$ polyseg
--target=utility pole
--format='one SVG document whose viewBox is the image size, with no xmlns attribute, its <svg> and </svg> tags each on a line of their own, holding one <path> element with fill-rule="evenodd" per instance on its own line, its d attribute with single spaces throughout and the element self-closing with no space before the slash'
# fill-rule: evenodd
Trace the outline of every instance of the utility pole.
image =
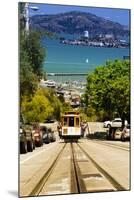
<svg viewBox="0 0 134 200">
<path fill-rule="evenodd" d="M 37 11 L 39 8 L 35 6 L 30 6 L 29 3 L 25 3 L 24 10 L 25 26 L 25 29 L 26 35 L 29 35 L 29 18 L 30 20 L 29 13 L 29 9 L 32 9 L 33 11 Z"/>
<path fill-rule="evenodd" d="M 29 3 L 25 3 L 25 9 L 24 14 L 25 12 L 24 16 L 25 14 L 25 30 L 27 35 L 29 35 Z"/>
</svg>

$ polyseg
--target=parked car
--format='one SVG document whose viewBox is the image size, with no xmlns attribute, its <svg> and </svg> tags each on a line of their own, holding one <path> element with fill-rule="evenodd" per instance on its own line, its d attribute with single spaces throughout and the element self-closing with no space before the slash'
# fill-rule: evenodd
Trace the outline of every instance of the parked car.
<svg viewBox="0 0 134 200">
<path fill-rule="evenodd" d="M 50 138 L 50 142 L 55 142 L 56 140 L 56 136 L 55 138 L 54 132 L 49 132 Z"/>
<path fill-rule="evenodd" d="M 120 140 L 121 139 L 122 127 L 110 127 L 107 131 L 106 135 L 106 139 L 109 140 L 117 140 L 115 139 Z"/>
<path fill-rule="evenodd" d="M 116 118 L 112 121 L 105 121 L 103 124 L 104 129 L 105 128 L 116 127 L 122 127 L 122 122 L 121 118 Z"/>
<path fill-rule="evenodd" d="M 121 141 L 131 140 L 130 139 L 130 125 L 129 124 L 123 128 L 121 135 Z"/>
<path fill-rule="evenodd" d="M 117 140 L 115 139 L 120 140 L 121 140 L 122 128 L 117 128 L 114 135 L 114 139 Z"/>
<path fill-rule="evenodd" d="M 41 126 L 40 126 L 42 130 L 43 135 L 48 132 L 48 129 L 45 125 L 41 124 Z"/>
<path fill-rule="evenodd" d="M 33 132 L 35 144 L 36 147 L 39 147 L 43 145 L 43 133 L 42 129 L 38 123 L 34 123 L 36 124 L 33 124 L 33 130 L 34 128 Z"/>
<path fill-rule="evenodd" d="M 43 142 L 46 143 L 55 142 L 56 140 L 56 136 L 55 138 L 54 130 L 53 132 L 51 128 L 46 128 L 44 133 L 43 136 Z"/>
<path fill-rule="evenodd" d="M 51 141 L 50 140 L 50 136 L 48 132 L 44 134 L 43 137 L 43 141 L 45 144 L 49 144 Z"/>
<path fill-rule="evenodd" d="M 24 124 L 21 124 L 20 127 L 19 135 L 20 139 L 20 153 L 24 153 L 31 152 L 35 149 L 35 145 L 34 138 L 32 131 L 32 126 L 27 124 L 28 125 Z"/>
</svg>

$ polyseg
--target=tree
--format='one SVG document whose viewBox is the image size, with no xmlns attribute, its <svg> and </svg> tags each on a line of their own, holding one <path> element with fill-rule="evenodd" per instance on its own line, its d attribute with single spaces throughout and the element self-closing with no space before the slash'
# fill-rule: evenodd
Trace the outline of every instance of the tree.
<svg viewBox="0 0 134 200">
<path fill-rule="evenodd" d="M 95 71 L 89 74 L 87 80 L 87 84 L 85 96 L 85 100 L 86 106 L 94 109 L 95 113 L 99 120 L 103 120 L 107 118 L 111 119 L 117 115 L 117 116 L 123 118 L 127 118 L 129 121 L 130 111 L 130 62 L 127 60 L 115 60 L 114 62 L 108 61 L 105 66 L 100 66 L 95 69 Z M 87 114 L 90 115 L 90 113 L 88 113 L 88 108 L 87 110 Z"/>
<path fill-rule="evenodd" d="M 25 4 L 24 2 L 20 2 L 19 5 L 19 25 L 20 30 L 19 32 L 20 46 L 19 44 L 20 50 L 20 72 L 21 82 L 20 82 L 21 91 L 23 86 L 23 85 L 27 86 L 25 85 L 27 84 L 21 84 L 22 83 L 24 83 L 27 78 L 27 82 L 28 86 L 26 88 L 30 88 L 33 83 L 34 81 L 35 83 L 35 79 L 38 79 L 38 82 L 42 77 L 46 77 L 44 69 L 45 50 L 42 46 L 41 44 L 42 34 L 36 31 L 29 31 L 29 34 L 26 34 L 25 29 L 25 18 L 24 14 Z M 31 81 L 33 77 L 33 81 L 31 83 Z M 25 90 L 25 88 L 24 86 L 23 90 Z M 26 75 L 26 77 L 23 76 Z"/>
<path fill-rule="evenodd" d="M 33 95 L 36 90 L 38 86 L 37 76 L 34 74 L 31 66 L 28 60 L 28 57 L 26 51 L 24 49 L 20 49 L 20 95 L 21 99 L 23 97 L 21 96 L 28 95 L 26 96 Z"/>
<path fill-rule="evenodd" d="M 52 89 L 44 88 L 46 89 L 43 89 L 41 90 L 43 95 L 48 99 L 54 110 L 53 113 L 53 115 L 49 117 L 51 118 L 54 118 L 58 120 L 59 120 L 62 107 L 62 104 L 57 96 L 55 91 Z"/>
<path fill-rule="evenodd" d="M 21 33 L 22 31 L 24 35 L 25 23 L 25 19 L 24 15 L 25 3 L 21 2 L 19 2 L 19 7 L 18 5 L 19 10 L 18 8 L 19 14 L 19 23 L 20 21 L 19 26 L 19 30 Z"/>
<path fill-rule="evenodd" d="M 34 74 L 36 74 L 38 78 L 39 79 L 43 77 L 44 75 L 45 77 L 45 72 L 43 66 L 44 68 L 45 51 L 46 50 L 42 47 L 41 42 L 41 34 L 38 32 L 34 31 L 30 31 L 28 35 L 26 35 L 25 39 L 24 37 L 24 41 L 23 44 L 22 49 L 26 51 L 28 58 L 28 60 L 33 70 Z"/>
<path fill-rule="evenodd" d="M 24 97 L 21 106 L 21 113 L 23 116 L 26 122 L 43 122 L 47 119 L 55 119 L 59 120 L 61 111 L 61 104 L 58 98 L 53 90 L 45 88 L 44 89 L 39 88 L 31 98 L 27 98 L 27 96 Z"/>
<path fill-rule="evenodd" d="M 20 43 L 19 47 L 20 59 L 20 84 L 20 101 L 22 101 L 23 96 L 27 95 L 28 96 L 30 97 L 31 96 L 35 93 L 38 87 L 38 83 L 41 77 L 45 77 L 45 72 L 43 68 L 43 64 L 44 60 L 45 52 L 44 48 L 41 45 L 41 34 L 31 31 L 30 32 L 27 36 L 27 34 L 25 34 L 25 26 L 24 11 L 25 3 L 19 3 L 20 29 L 20 33 L 19 31 L 20 37 Z"/>
<path fill-rule="evenodd" d="M 22 110 L 22 115 L 23 115 L 27 123 L 28 122 L 43 122 L 52 115 L 52 114 L 54 110 L 54 109 L 51 105 L 51 104 L 47 98 L 43 95 L 42 94 L 40 90 L 38 90 L 30 101 L 26 99 L 24 99 L 22 103 L 22 107 L 20 108 L 22 108 L 21 112 Z"/>
</svg>

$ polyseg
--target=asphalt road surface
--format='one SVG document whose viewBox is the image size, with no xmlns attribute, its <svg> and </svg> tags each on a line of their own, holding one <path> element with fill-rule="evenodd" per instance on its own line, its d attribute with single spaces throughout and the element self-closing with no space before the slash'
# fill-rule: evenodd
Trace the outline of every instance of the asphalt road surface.
<svg viewBox="0 0 134 200">
<path fill-rule="evenodd" d="M 41 147 L 37 148 L 32 152 L 25 154 L 20 154 L 19 164 L 20 168 L 19 172 L 20 174 L 19 178 L 20 186 L 20 196 L 35 196 L 61 194 L 83 193 L 92 192 L 128 190 L 130 189 L 130 142 L 111 141 L 92 139 L 80 139 L 78 143 L 70 143 L 72 142 L 65 143 L 57 137 L 56 143 L 45 144 Z"/>
</svg>

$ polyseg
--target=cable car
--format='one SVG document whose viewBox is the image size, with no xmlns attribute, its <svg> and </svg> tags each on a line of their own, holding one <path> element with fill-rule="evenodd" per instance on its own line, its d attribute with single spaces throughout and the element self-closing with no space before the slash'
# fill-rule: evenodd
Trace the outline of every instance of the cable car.
<svg viewBox="0 0 134 200">
<path fill-rule="evenodd" d="M 80 114 L 78 113 L 80 112 L 74 111 L 69 111 L 71 112 L 67 112 L 63 115 L 62 115 L 60 123 L 59 135 L 61 139 L 71 139 L 69 140 L 73 139 L 77 140 L 83 136 L 82 125 L 82 118 Z"/>
</svg>

